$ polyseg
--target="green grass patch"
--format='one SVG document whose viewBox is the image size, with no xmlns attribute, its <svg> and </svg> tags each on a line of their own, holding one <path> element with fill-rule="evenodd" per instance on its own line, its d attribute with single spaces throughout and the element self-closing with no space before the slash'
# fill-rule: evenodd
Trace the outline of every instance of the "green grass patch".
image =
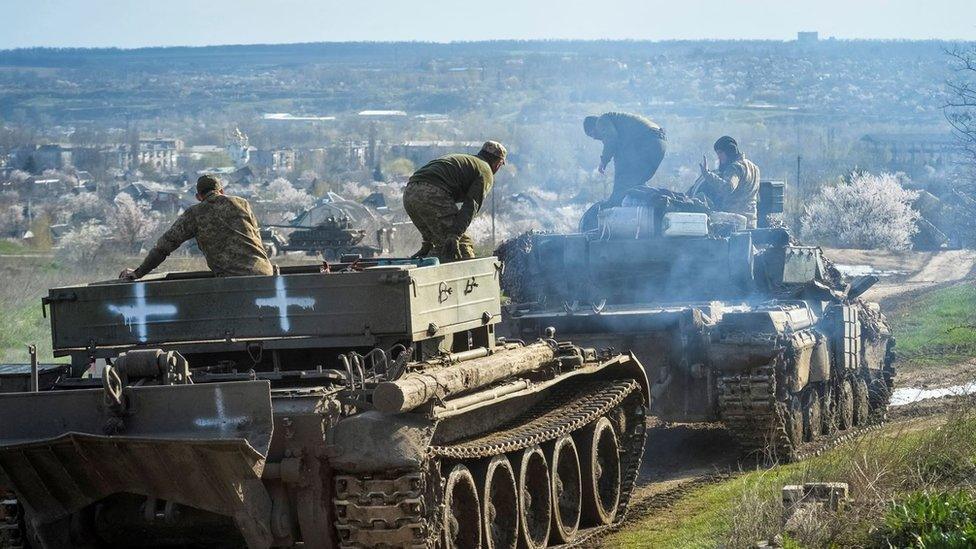
<svg viewBox="0 0 976 549">
<path fill-rule="evenodd" d="M 0 239 L 0 254 L 20 254 L 25 253 L 29 250 L 22 245 L 18 243 L 8 240 L 4 240 Z"/>
<path fill-rule="evenodd" d="M 27 344 L 36 344 L 39 356 L 42 361 L 50 361 L 52 356 L 52 348 L 49 322 L 42 314 L 40 300 L 29 304 L 20 304 L 2 311 L 4 319 L 3 325 L 0 331 L 0 362 L 27 362 L 29 357 L 27 349 Z"/>
<path fill-rule="evenodd" d="M 935 547 L 949 549 L 961 549 L 976 546 L 976 499 L 971 493 L 964 491 L 930 493 L 920 492 L 910 495 L 893 506 L 885 516 L 884 527 L 877 535 L 879 544 L 887 544 L 894 547 Z"/>
<path fill-rule="evenodd" d="M 890 318 L 897 344 L 896 349 L 900 359 L 922 365 L 943 365 L 948 361 L 960 361 L 976 357 L 976 285 L 966 283 L 927 292 L 892 313 Z"/>
<path fill-rule="evenodd" d="M 610 536 L 605 545 L 614 548 L 661 547 L 726 548 L 749 547 L 758 541 L 782 534 L 781 490 L 784 485 L 811 482 L 848 482 L 851 496 L 858 504 L 841 511 L 841 516 L 831 516 L 803 531 L 789 533 L 795 547 L 888 547 L 885 540 L 897 535 L 894 524 L 879 529 L 898 509 L 891 502 L 903 503 L 912 493 L 971 488 L 976 475 L 976 417 L 966 414 L 950 418 L 944 424 L 913 428 L 891 427 L 802 462 L 746 472 L 726 481 L 694 489 L 666 508 L 654 511 L 635 524 Z M 912 521 L 911 515 L 902 515 L 905 523 Z"/>
</svg>

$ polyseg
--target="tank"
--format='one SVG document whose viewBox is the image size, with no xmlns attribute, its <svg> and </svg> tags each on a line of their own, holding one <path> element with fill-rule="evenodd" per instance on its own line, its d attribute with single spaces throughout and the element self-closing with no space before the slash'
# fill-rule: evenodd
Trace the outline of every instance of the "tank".
<svg viewBox="0 0 976 549">
<path fill-rule="evenodd" d="M 362 258 L 372 258 L 392 250 L 395 227 L 382 227 L 376 231 L 376 245 L 366 244 L 367 230 L 355 228 L 349 218 L 330 217 L 312 228 L 299 228 L 291 232 L 285 240 L 279 234 L 279 241 L 276 245 L 277 251 L 299 251 L 311 254 L 321 254 L 326 261 L 340 260 L 344 256 L 357 255 Z M 281 226 L 292 228 L 292 226 Z"/>
<path fill-rule="evenodd" d="M 503 289 L 511 297 L 509 331 L 518 337 L 530 337 L 550 327 L 581 345 L 634 351 L 652 380 L 650 413 L 672 422 L 724 422 L 748 452 L 761 452 L 775 459 L 795 459 L 804 443 L 883 419 L 893 384 L 893 337 L 879 306 L 860 297 L 877 279 L 869 276 L 845 281 L 817 247 L 800 245 L 785 228 L 771 226 L 777 212 L 782 212 L 783 183 L 763 182 L 759 196 L 760 228 L 743 230 L 744 217 L 710 210 L 704 203 L 670 191 L 645 189 L 626 198 L 621 207 L 591 210 L 584 217 L 579 234 L 526 234 L 504 243 L 497 253 L 505 263 Z"/>
<path fill-rule="evenodd" d="M 0 395 L 0 416 L 19 420 L 0 422 L 0 470 L 23 510 L 25 535 L 35 547 L 155 546 L 234 547 L 536 547 L 571 542 L 622 520 L 640 466 L 649 386 L 642 366 L 632 355 L 578 346 L 555 338 L 553 330 L 531 341 L 495 338 L 500 315 L 500 263 L 493 257 L 443 264 L 433 260 L 358 260 L 351 263 L 281 267 L 279 275 L 218 278 L 203 272 L 160 273 L 134 282 L 109 281 L 50 290 L 43 303 L 50 317 L 54 355 L 72 358 L 70 372 L 49 391 Z"/>
</svg>

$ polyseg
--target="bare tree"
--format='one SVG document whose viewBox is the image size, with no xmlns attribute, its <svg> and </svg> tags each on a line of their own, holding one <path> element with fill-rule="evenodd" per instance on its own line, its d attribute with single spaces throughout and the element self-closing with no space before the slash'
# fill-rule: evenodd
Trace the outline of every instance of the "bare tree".
<svg viewBox="0 0 976 549">
<path fill-rule="evenodd" d="M 962 244 L 972 246 L 976 241 L 976 45 L 966 48 L 958 48 L 947 52 L 953 62 L 953 75 L 947 82 L 947 99 L 943 109 L 944 115 L 953 129 L 962 151 L 964 160 L 953 175 L 952 192 L 954 199 L 948 205 L 949 213 Z"/>
<path fill-rule="evenodd" d="M 947 81 L 948 97 L 943 109 L 946 118 L 955 131 L 956 135 L 966 152 L 970 164 L 976 165 L 976 45 L 967 49 L 955 49 L 947 52 L 953 61 L 953 77 Z"/>
<path fill-rule="evenodd" d="M 115 208 L 109 216 L 109 225 L 112 237 L 122 245 L 126 251 L 137 252 L 142 243 L 156 233 L 161 223 L 161 217 L 158 212 L 151 211 L 149 204 L 137 202 L 128 194 L 120 193 L 114 200 Z"/>
</svg>

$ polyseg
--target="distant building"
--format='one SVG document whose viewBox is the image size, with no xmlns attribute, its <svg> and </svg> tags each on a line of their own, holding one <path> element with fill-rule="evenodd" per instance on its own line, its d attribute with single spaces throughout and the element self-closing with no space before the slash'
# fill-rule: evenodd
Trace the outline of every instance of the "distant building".
<svg viewBox="0 0 976 549">
<path fill-rule="evenodd" d="M 67 167 L 72 166 L 72 155 L 73 149 L 70 145 L 52 144 L 39 146 L 34 152 L 33 155 L 36 171 L 41 171 L 49 169 L 59 170 Z"/>
<path fill-rule="evenodd" d="M 802 31 L 797 33 L 797 43 L 801 45 L 807 45 L 816 44 L 819 40 L 819 33 L 816 31 Z"/>
<path fill-rule="evenodd" d="M 180 152 L 183 148 L 183 140 L 171 138 L 139 138 L 139 149 L 133 155 L 130 151 L 130 162 L 134 162 L 134 168 L 148 163 L 159 172 L 170 173 L 178 171 L 178 161 Z"/>
<path fill-rule="evenodd" d="M 878 167 L 893 171 L 901 171 L 911 174 L 918 174 L 921 168 L 928 167 L 938 169 L 946 168 L 961 159 L 962 150 L 951 134 L 936 133 L 938 134 L 869 134 L 862 137 L 859 144 L 867 158 Z"/>
<path fill-rule="evenodd" d="M 447 154 L 458 153 L 465 153 L 476 154 L 483 142 L 471 141 L 423 140 L 411 140 L 391 147 L 390 152 L 391 157 L 401 157 L 409 159 L 417 166 L 424 164 L 431 160 Z"/>
<path fill-rule="evenodd" d="M 249 165 L 257 169 L 267 171 L 276 174 L 280 174 L 291 173 L 295 168 L 296 155 L 294 150 L 290 149 L 275 149 L 265 150 L 259 149 L 250 154 Z"/>
</svg>

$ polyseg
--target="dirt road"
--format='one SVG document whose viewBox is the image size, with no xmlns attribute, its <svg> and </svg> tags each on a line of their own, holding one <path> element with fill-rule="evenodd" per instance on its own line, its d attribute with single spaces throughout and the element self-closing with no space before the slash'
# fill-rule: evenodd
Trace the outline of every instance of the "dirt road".
<svg viewBox="0 0 976 549">
<path fill-rule="evenodd" d="M 824 249 L 825 256 L 835 262 L 842 271 L 866 272 L 873 271 L 881 277 L 881 282 L 872 288 L 865 294 L 865 298 L 874 301 L 883 301 L 903 293 L 920 290 L 941 284 L 960 281 L 974 276 L 976 268 L 976 250 L 950 250 L 938 252 L 890 252 L 871 250 Z"/>
</svg>

